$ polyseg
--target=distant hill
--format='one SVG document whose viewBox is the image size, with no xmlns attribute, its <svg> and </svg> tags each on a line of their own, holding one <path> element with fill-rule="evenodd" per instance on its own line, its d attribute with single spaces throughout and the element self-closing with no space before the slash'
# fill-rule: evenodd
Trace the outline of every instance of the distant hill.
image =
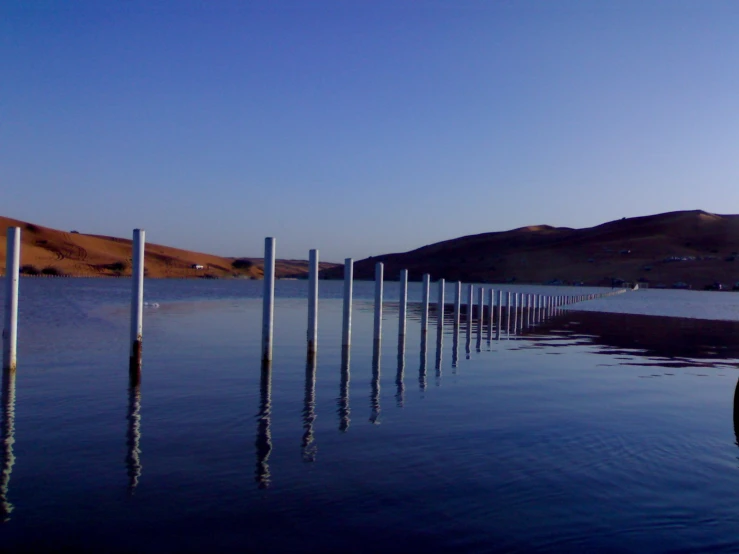
<svg viewBox="0 0 739 554">
<path fill-rule="evenodd" d="M 8 227 L 17 226 L 21 228 L 21 264 L 25 273 L 63 274 L 73 276 L 115 276 L 131 274 L 132 243 L 128 239 L 61 231 L 26 222 L 0 216 L 0 268 L 5 272 L 6 236 Z M 146 276 L 175 278 L 192 277 L 245 277 L 262 279 L 263 273 L 263 260 L 258 258 L 229 258 L 190 251 L 146 242 L 145 266 Z M 293 260 L 276 260 L 276 274 L 278 278 L 306 276 L 308 267 L 307 261 Z M 336 264 L 320 263 L 322 269 L 331 269 Z M 194 267 L 202 265 L 202 270 Z"/>
<path fill-rule="evenodd" d="M 675 212 L 617 220 L 589 228 L 579 229 L 542 225 L 462 237 L 425 246 L 412 251 L 372 257 L 355 262 L 354 275 L 360 279 L 373 279 L 375 262 L 384 262 L 386 279 L 397 279 L 402 268 L 408 269 L 410 280 L 420 280 L 423 273 L 430 273 L 433 277 L 470 282 L 565 283 L 582 283 L 590 285 L 610 285 L 613 279 L 648 282 L 652 286 L 669 286 L 682 282 L 699 289 L 718 281 L 728 286 L 739 280 L 739 215 L 718 215 L 697 210 Z M 341 278 L 344 269 L 339 266 L 324 272 L 326 278 Z"/>
</svg>

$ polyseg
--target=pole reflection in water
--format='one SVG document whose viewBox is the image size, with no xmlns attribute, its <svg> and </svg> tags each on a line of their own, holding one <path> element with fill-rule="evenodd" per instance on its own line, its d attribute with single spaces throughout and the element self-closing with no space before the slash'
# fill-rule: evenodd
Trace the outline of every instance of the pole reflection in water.
<svg viewBox="0 0 739 554">
<path fill-rule="evenodd" d="M 135 492 L 140 477 L 142 473 L 141 454 L 140 444 L 141 436 L 141 396 L 140 383 L 135 380 L 130 384 L 128 393 L 127 430 L 126 441 L 127 447 L 126 466 L 129 482 L 128 488 L 131 495 Z"/>
<path fill-rule="evenodd" d="M 436 385 L 439 387 L 442 373 L 443 338 L 443 320 L 440 319 L 437 328 L 436 353 L 435 367 L 436 371 Z"/>
<path fill-rule="evenodd" d="M 380 409 L 380 352 L 379 348 L 373 349 L 372 370 L 371 390 L 370 401 L 370 408 L 371 408 L 369 421 L 374 424 L 379 424 Z"/>
<path fill-rule="evenodd" d="M 0 477 L 0 522 L 6 522 L 10 520 L 10 515 L 14 508 L 8 499 L 9 484 L 15 460 L 13 449 L 14 442 L 15 396 L 15 371 L 4 370 L 2 377 L 2 427 L 0 431 L 2 461 L 2 473 Z"/>
<path fill-rule="evenodd" d="M 350 353 L 349 348 L 342 348 L 340 379 L 340 394 L 337 403 L 337 412 L 339 416 L 339 430 L 345 433 L 348 429 L 350 424 L 350 408 L 349 399 L 350 377 Z"/>
<path fill-rule="evenodd" d="M 316 458 L 317 448 L 314 437 L 314 423 L 317 416 L 315 411 L 316 405 L 315 400 L 316 380 L 317 358 L 315 354 L 309 354 L 307 358 L 305 378 L 305 388 L 303 414 L 303 424 L 304 432 L 301 444 L 301 448 L 302 458 L 304 462 L 314 462 Z"/>
<path fill-rule="evenodd" d="M 736 441 L 735 444 L 739 447 L 739 379 L 735 388 L 733 403 L 733 416 L 734 432 Z"/>
<path fill-rule="evenodd" d="M 404 379 L 405 357 L 405 336 L 398 336 L 397 368 L 396 379 L 396 405 L 399 407 L 403 407 L 404 403 Z"/>
<path fill-rule="evenodd" d="M 268 488 L 271 483 L 271 476 L 269 466 L 269 458 L 272 450 L 271 429 L 271 361 L 264 361 L 261 366 L 260 385 L 260 409 L 257 418 L 258 422 L 257 426 L 256 449 L 256 466 L 255 479 L 260 489 Z"/>
<path fill-rule="evenodd" d="M 469 325 L 468 325 L 466 330 L 465 347 L 466 359 L 470 359 L 471 347 L 471 329 Z"/>
<path fill-rule="evenodd" d="M 419 379 L 419 385 L 421 390 L 425 390 L 426 386 L 427 362 L 427 336 L 428 335 L 424 334 L 421 339 L 421 352 L 420 356 Z"/>
</svg>

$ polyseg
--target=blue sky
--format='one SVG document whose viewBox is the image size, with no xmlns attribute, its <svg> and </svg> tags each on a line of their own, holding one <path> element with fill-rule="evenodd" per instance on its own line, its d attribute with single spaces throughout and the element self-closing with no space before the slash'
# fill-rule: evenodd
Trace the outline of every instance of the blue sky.
<svg viewBox="0 0 739 554">
<path fill-rule="evenodd" d="M 264 236 L 277 236 L 278 257 L 306 258 L 308 248 L 320 248 L 322 259 L 336 261 L 410 249 L 457 236 L 537 224 L 584 227 L 619 218 L 683 209 L 702 209 L 717 213 L 739 213 L 739 1 L 622 0 L 615 2 L 353 0 L 110 2 L 4 0 L 0 5 L 0 214 L 59 228 L 122 236 L 142 226 L 149 241 L 225 255 L 261 255 Z"/>
</svg>

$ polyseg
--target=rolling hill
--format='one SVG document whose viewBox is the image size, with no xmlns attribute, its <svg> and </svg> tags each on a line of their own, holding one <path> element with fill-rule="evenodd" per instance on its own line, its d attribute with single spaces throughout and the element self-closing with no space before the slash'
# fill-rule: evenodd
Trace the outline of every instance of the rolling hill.
<svg viewBox="0 0 739 554">
<path fill-rule="evenodd" d="M 25 274 L 39 273 L 86 277 L 130 275 L 132 242 L 128 239 L 61 231 L 39 225 L 0 216 L 0 267 L 5 271 L 6 237 L 8 227 L 17 226 L 21 228 L 21 265 Z M 261 279 L 263 275 L 263 260 L 258 258 L 238 258 L 239 262 L 234 266 L 235 259 L 147 243 L 145 253 L 145 269 L 147 277 L 166 278 L 191 278 L 202 277 L 221 278 L 236 277 Z M 276 260 L 276 274 L 278 278 L 306 276 L 308 267 L 307 261 L 293 260 Z M 332 268 L 335 264 L 321 263 L 322 270 Z M 194 269 L 198 264 L 204 269 Z"/>
<path fill-rule="evenodd" d="M 383 255 L 361 260 L 355 263 L 354 274 L 358 279 L 373 279 L 375 262 L 384 262 L 386 279 L 397 279 L 402 268 L 408 269 L 410 280 L 420 280 L 423 273 L 430 273 L 433 277 L 470 282 L 567 283 L 582 283 L 590 285 L 610 285 L 613 279 L 632 282 L 641 281 L 656 286 L 670 286 L 681 282 L 698 289 L 718 281 L 728 286 L 739 280 L 739 215 L 719 215 L 697 210 L 674 212 L 611 221 L 594 227 L 579 229 L 541 225 L 461 237 L 425 246 L 408 252 Z M 327 278 L 340 278 L 344 272 L 342 266 L 324 271 Z"/>
</svg>

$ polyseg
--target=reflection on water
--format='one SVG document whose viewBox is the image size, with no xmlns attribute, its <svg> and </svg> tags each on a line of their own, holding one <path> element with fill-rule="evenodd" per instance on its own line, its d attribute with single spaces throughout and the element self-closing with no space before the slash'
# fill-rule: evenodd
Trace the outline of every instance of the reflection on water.
<svg viewBox="0 0 739 554">
<path fill-rule="evenodd" d="M 314 424 L 316 417 L 316 403 L 315 399 L 316 391 L 316 379 L 317 357 L 314 351 L 307 356 L 305 375 L 305 387 L 303 413 L 303 427 L 304 431 L 301 444 L 301 448 L 302 458 L 304 462 L 314 462 L 316 458 L 317 448 L 314 437 Z"/>
<path fill-rule="evenodd" d="M 466 331 L 465 344 L 465 349 L 466 359 L 470 359 L 471 347 L 471 338 L 472 333 L 471 318 L 471 310 L 468 310 L 466 315 L 467 319 Z"/>
<path fill-rule="evenodd" d="M 452 356 L 452 363 L 451 365 L 453 369 L 457 368 L 458 363 L 459 359 L 459 324 L 455 321 L 453 328 Z"/>
<path fill-rule="evenodd" d="M 2 426 L 0 431 L 2 466 L 2 473 L 0 477 L 0 521 L 5 522 L 9 521 L 10 515 L 14 508 L 8 497 L 10 479 L 15 459 L 13 448 L 15 440 L 14 434 L 15 410 L 15 371 L 6 371 L 2 374 Z"/>
<path fill-rule="evenodd" d="M 342 347 L 340 378 L 340 387 L 339 396 L 337 400 L 337 411 L 339 418 L 339 430 L 345 433 L 348 429 L 350 424 L 350 403 L 349 399 L 350 381 L 350 349 L 347 347 Z"/>
<path fill-rule="evenodd" d="M 396 378 L 396 405 L 400 407 L 404 406 L 404 380 L 405 358 L 405 335 L 398 335 L 397 367 Z M 377 355 L 379 358 L 379 345 L 378 347 Z"/>
<path fill-rule="evenodd" d="M 739 523 L 739 475 L 734 458 L 739 440 L 739 383 L 732 371 L 703 371 L 709 378 L 696 378 L 692 367 L 737 367 L 739 324 L 600 314 L 555 308 L 540 326 L 536 323 L 546 312 L 542 300 L 526 296 L 520 301 L 516 346 L 459 360 L 460 327 L 448 319 L 452 340 L 445 340 L 443 322 L 438 317 L 435 353 L 424 337 L 420 346 L 411 337 L 411 354 L 420 352 L 419 385 L 425 390 L 432 371 L 428 354 L 435 354 L 437 385 L 443 369 L 466 363 L 464 372 L 428 393 L 404 395 L 405 340 L 399 337 L 393 388 L 394 341 L 369 349 L 370 342 L 355 342 L 353 390 L 370 420 L 355 417 L 353 434 L 337 434 L 330 414 L 326 436 L 316 414 L 337 411 L 339 429 L 349 430 L 349 352 L 342 353 L 340 390 L 337 398 L 335 370 L 317 380 L 317 359 L 305 359 L 301 337 L 284 366 L 275 366 L 274 391 L 269 366 L 258 375 L 243 370 L 243 346 L 212 350 L 224 357 L 217 378 L 198 383 L 177 377 L 177 391 L 147 402 L 147 438 L 154 444 L 177 424 L 187 426 L 196 448 L 214 455 L 185 460 L 177 450 L 171 458 L 158 447 L 147 447 L 147 478 L 141 480 L 141 385 L 128 388 L 126 470 L 137 499 L 118 509 L 105 480 L 122 492 L 122 408 L 111 408 L 112 415 L 87 436 L 100 437 L 110 429 L 113 455 L 112 467 L 100 463 L 91 477 L 82 474 L 99 459 L 71 459 L 77 450 L 33 449 L 32 440 L 44 444 L 63 427 L 47 424 L 70 404 L 41 403 L 56 394 L 54 377 L 37 370 L 34 385 L 48 383 L 48 391 L 17 397 L 33 421 L 19 427 L 24 441 L 13 445 L 14 384 L 7 379 L 2 386 L 2 471 L 0 505 L 5 520 L 16 503 L 8 533 L 60 516 L 60 523 L 43 528 L 53 537 L 67 524 L 77 533 L 87 506 L 74 508 L 74 495 L 99 485 L 102 529 L 113 540 L 127 532 L 116 521 L 163 536 L 184 527 L 203 543 L 209 535 L 223 539 L 224 551 L 239 551 L 237 541 L 253 541 L 254 550 L 298 551 L 301 541 L 316 550 L 357 550 L 377 535 L 379 549 L 392 551 L 396 537 L 429 534 L 436 545 L 426 551 L 659 551 L 658 539 L 693 540 L 694 551 L 708 551 L 720 541 L 729 550 L 737 546 L 730 535 Z M 101 378 L 95 387 L 78 386 L 83 379 L 100 378 L 90 367 L 63 375 L 75 382 L 82 417 L 63 419 L 67 440 L 78 442 L 98 412 L 111 378 Z M 186 362 L 190 350 L 181 351 L 160 332 L 161 348 L 152 339 L 152 384 L 165 391 L 162 362 L 183 361 L 184 371 L 199 371 L 200 364 Z M 255 483 L 243 471 L 238 452 L 244 448 L 244 437 L 217 430 L 239 425 L 244 406 L 257 417 L 255 443 L 247 436 L 247 465 L 256 462 Z M 690 367 L 684 372 L 646 371 L 677 376 L 639 381 L 640 368 L 598 367 L 599 363 Z M 291 538 L 270 536 L 272 523 L 288 524 Z M 284 316 L 300 314 L 301 327 L 293 335 L 302 337 L 302 306 L 281 306 Z M 369 328 L 370 313 L 359 309 L 355 329 Z M 499 302 L 496 338 L 506 330 Z M 709 520 L 709 542 L 695 538 Z M 418 321 L 410 318 L 408 336 L 417 337 Z M 202 316 L 191 329 L 175 320 L 180 330 L 202 329 Z M 123 400 L 120 385 L 113 385 L 111 396 Z M 382 354 L 386 373 L 385 390 L 381 390 Z M 233 318 L 218 330 L 236 328 Z M 77 472 L 58 471 L 73 462 Z M 734 430 L 728 428 L 732 400 Z M 338 349 L 328 360 L 338 366 Z M 13 465 L 13 446 L 21 463 Z M 316 459 L 319 436 L 323 455 Z M 250 382 L 246 390 L 232 384 Z M 184 416 L 182 406 L 196 408 Z M 661 551 L 678 551 L 671 543 Z"/>
<path fill-rule="evenodd" d="M 538 331 L 543 334 L 562 338 L 561 332 L 571 334 L 580 343 L 606 347 L 595 352 L 600 354 L 611 355 L 624 353 L 628 355 L 639 354 L 664 367 L 684 367 L 691 366 L 714 367 L 724 366 L 739 367 L 735 361 L 739 356 L 739 321 L 702 320 L 644 315 L 618 314 L 605 314 L 586 311 L 558 310 L 558 317 L 546 321 Z"/>
<path fill-rule="evenodd" d="M 427 381 L 427 337 L 424 333 L 421 338 L 420 360 L 419 373 L 419 386 L 422 391 L 426 389 Z"/>
<path fill-rule="evenodd" d="M 440 318 L 437 327 L 436 354 L 436 361 L 435 365 L 436 373 L 436 385 L 439 386 L 442 373 L 443 345 L 443 333 L 444 335 L 443 319 Z"/>
<path fill-rule="evenodd" d="M 126 437 L 127 453 L 125 462 L 129 481 L 128 486 L 129 494 L 134 494 L 142 472 L 140 441 L 141 439 L 141 395 L 140 384 L 129 385 L 128 396 L 128 409 L 126 418 L 128 423 Z"/>
<path fill-rule="evenodd" d="M 269 465 L 269 459 L 272 449 L 271 426 L 271 399 L 272 369 L 270 361 L 266 361 L 261 364 L 260 385 L 260 408 L 257 417 L 256 458 L 256 464 L 255 479 L 259 488 L 264 489 L 269 487 L 271 483 L 271 477 Z"/>
<path fill-rule="evenodd" d="M 373 424 L 379 424 L 380 410 L 381 412 L 380 401 L 380 354 L 379 349 L 375 356 L 373 352 L 372 373 L 372 377 L 370 387 L 370 414 L 369 421 Z"/>
</svg>

